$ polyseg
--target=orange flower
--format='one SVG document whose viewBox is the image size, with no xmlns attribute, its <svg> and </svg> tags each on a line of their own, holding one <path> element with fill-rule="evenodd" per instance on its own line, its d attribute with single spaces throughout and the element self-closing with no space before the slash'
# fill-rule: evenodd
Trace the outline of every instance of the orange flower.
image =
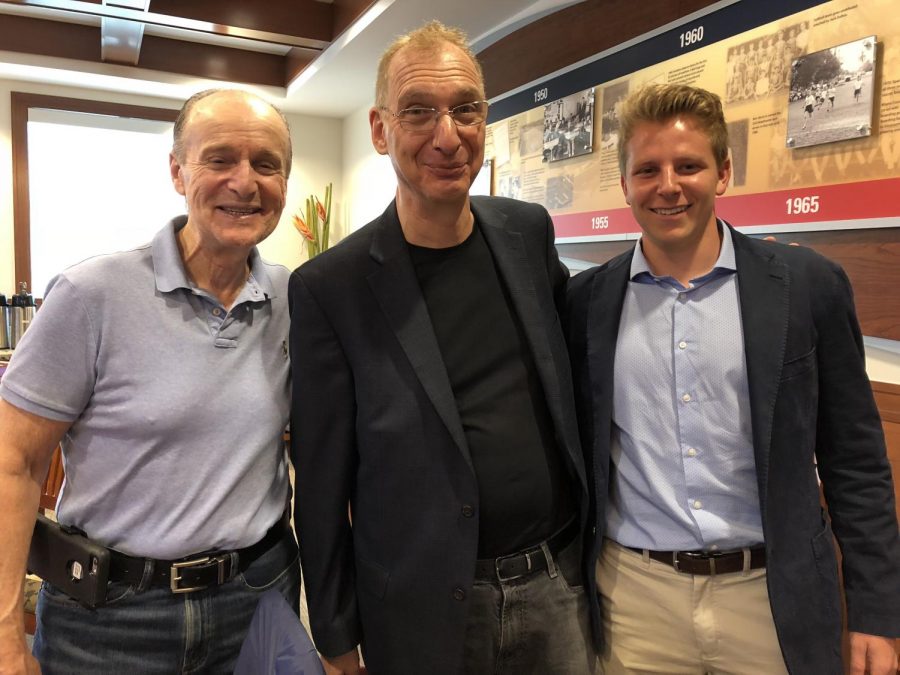
<svg viewBox="0 0 900 675">
<path fill-rule="evenodd" d="M 292 218 L 294 225 L 301 235 L 309 241 L 314 241 L 314 237 L 312 233 L 303 219 L 299 215 L 295 214 Z"/>
<path fill-rule="evenodd" d="M 315 203 L 318 216 L 320 220 L 324 223 L 327 219 L 325 210 L 323 206 L 316 196 L 315 199 Z"/>
</svg>

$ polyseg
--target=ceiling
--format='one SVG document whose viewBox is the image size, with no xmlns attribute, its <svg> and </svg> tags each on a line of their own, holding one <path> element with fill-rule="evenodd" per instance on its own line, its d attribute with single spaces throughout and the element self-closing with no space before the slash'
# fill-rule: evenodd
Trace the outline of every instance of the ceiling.
<svg viewBox="0 0 900 675">
<path fill-rule="evenodd" d="M 376 66 L 381 53 L 394 37 L 435 18 L 466 31 L 476 52 L 524 25 L 581 0 L 307 0 L 268 0 L 256 3 L 235 0 L 0 0 L 0 79 L 48 83 L 183 100 L 195 92 L 208 87 L 233 85 L 256 90 L 288 111 L 341 118 L 372 101 Z"/>
</svg>

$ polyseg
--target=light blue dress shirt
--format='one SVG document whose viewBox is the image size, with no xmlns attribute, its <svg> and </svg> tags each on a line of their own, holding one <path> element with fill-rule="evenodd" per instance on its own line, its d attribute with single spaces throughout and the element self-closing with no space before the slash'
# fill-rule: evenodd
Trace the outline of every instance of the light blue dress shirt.
<svg viewBox="0 0 900 675">
<path fill-rule="evenodd" d="M 760 544 L 763 539 L 752 437 L 747 375 L 734 250 L 729 229 L 719 224 L 722 242 L 718 260 L 711 272 L 692 280 L 687 288 L 673 278 L 653 276 L 639 244 L 635 250 L 619 329 L 615 361 L 612 454 L 613 468 L 607 526 L 608 536 L 624 546 L 655 550 L 723 550 Z"/>
</svg>

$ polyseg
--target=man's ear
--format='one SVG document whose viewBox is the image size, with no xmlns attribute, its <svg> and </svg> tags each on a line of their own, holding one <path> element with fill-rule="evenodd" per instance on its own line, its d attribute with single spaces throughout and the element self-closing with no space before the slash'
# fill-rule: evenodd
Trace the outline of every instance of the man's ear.
<svg viewBox="0 0 900 675">
<path fill-rule="evenodd" d="M 185 189 L 181 166 L 174 153 L 169 153 L 170 177 L 177 192 L 183 196 L 185 195 Z"/>
<path fill-rule="evenodd" d="M 631 205 L 630 197 L 629 197 L 626 180 L 624 175 L 620 175 L 620 183 L 623 193 L 625 197 L 626 204 Z"/>
<path fill-rule="evenodd" d="M 723 195 L 727 189 L 730 181 L 732 170 L 732 165 L 730 157 L 727 157 L 718 169 L 718 178 L 716 186 L 716 195 L 719 196 Z"/>
<path fill-rule="evenodd" d="M 373 106 L 369 112 L 369 117 L 371 136 L 373 146 L 378 153 L 382 155 L 388 154 L 387 141 L 385 137 L 385 125 L 379 109 Z"/>
</svg>

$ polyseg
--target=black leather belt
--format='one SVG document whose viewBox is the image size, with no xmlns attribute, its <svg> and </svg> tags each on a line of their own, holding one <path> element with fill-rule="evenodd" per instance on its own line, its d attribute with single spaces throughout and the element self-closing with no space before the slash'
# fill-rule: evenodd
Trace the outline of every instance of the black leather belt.
<svg viewBox="0 0 900 675">
<path fill-rule="evenodd" d="M 284 517 L 276 522 L 259 541 L 248 547 L 232 551 L 217 551 L 202 553 L 176 560 L 162 560 L 133 557 L 111 549 L 109 581 L 121 581 L 138 585 L 142 580 L 147 559 L 153 563 L 151 585 L 168 586 L 173 593 L 186 593 L 225 583 L 246 570 L 251 564 L 275 545 L 289 532 L 289 521 Z"/>
<path fill-rule="evenodd" d="M 574 540 L 578 532 L 578 521 L 577 516 L 559 531 L 541 544 L 523 550 L 519 552 L 496 558 L 477 560 L 475 570 L 475 581 L 498 581 L 502 582 L 518 579 L 548 569 L 548 562 L 545 547 L 551 556 L 555 557 Z"/>
<path fill-rule="evenodd" d="M 672 566 L 676 571 L 687 574 L 702 575 L 711 575 L 731 573 L 747 570 L 764 568 L 766 564 L 766 552 L 764 546 L 759 547 L 719 552 L 687 551 L 647 551 L 650 559 L 659 562 Z M 643 554 L 643 549 L 625 547 L 637 553 Z"/>
</svg>

